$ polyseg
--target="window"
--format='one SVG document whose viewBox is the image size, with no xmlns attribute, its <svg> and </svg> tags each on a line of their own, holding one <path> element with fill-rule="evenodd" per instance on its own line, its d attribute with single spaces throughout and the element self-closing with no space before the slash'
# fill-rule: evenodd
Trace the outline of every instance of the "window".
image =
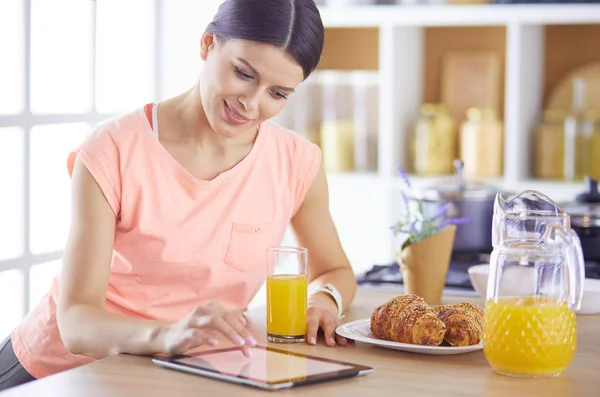
<svg viewBox="0 0 600 397">
<path fill-rule="evenodd" d="M 90 130 L 90 125 L 83 123 L 55 124 L 37 126 L 33 126 L 30 133 L 30 160 L 29 164 L 30 180 L 30 203 L 29 208 L 30 218 L 30 250 L 32 254 L 43 254 L 62 250 L 66 242 L 70 220 L 70 179 L 68 175 L 66 164 L 68 153 L 72 150 L 83 140 Z"/>
<path fill-rule="evenodd" d="M 24 18 L 23 3 L 21 0 L 2 0 L 0 3 L 0 38 L 11 38 L 10 40 L 6 39 L 0 40 L 0 54 L 2 54 L 2 60 L 0 64 L 0 104 L 0 115 L 15 114 L 22 112 L 24 105 L 24 92 L 23 88 L 24 78 L 24 36 L 22 28 Z"/>
<path fill-rule="evenodd" d="M 132 111 L 147 102 L 172 96 L 190 88 L 195 83 L 200 71 L 199 44 L 201 34 L 222 0 L 101 0 L 0 0 L 0 37 L 9 39 L 0 39 L 0 158 L 0 185 L 3 189 L 0 200 L 0 326 L 1 341 L 49 290 L 52 280 L 59 271 L 70 222 L 70 181 L 66 167 L 67 156 L 85 137 L 96 123 L 120 113 Z"/>
<path fill-rule="evenodd" d="M 163 56 L 161 56 L 160 66 L 163 73 L 161 77 L 161 90 L 165 97 L 174 96 L 192 87 L 199 77 L 202 62 L 200 56 L 200 40 L 203 33 L 222 1 L 218 0 L 178 0 L 176 1 L 166 1 L 162 3 L 162 33 L 159 38 Z"/>
<path fill-rule="evenodd" d="M 105 0 L 97 2 L 96 59 L 96 106 L 100 113 L 116 113 L 132 110 L 142 103 L 155 99 L 155 51 L 156 47 L 155 30 L 155 8 L 152 1 L 146 0 L 130 0 L 124 1 Z"/>
<path fill-rule="evenodd" d="M 23 182 L 25 174 L 24 153 L 24 137 L 23 130 L 17 127 L 0 128 L 0 171 L 0 184 L 6 192 L 0 195 L 0 261 L 17 258 L 23 255 L 24 251 L 24 211 Z"/>
<path fill-rule="evenodd" d="M 92 69 L 93 27 L 92 20 L 93 2 L 77 0 L 31 0 L 31 112 L 36 113 L 67 114 L 90 112 L 92 105 L 91 101 L 92 83 Z"/>
<path fill-rule="evenodd" d="M 13 269 L 0 272 L 0 299 L 2 303 L 0 313 L 2 320 L 0 323 L 0 339 L 4 339 L 18 323 L 23 314 L 23 298 L 24 294 L 23 287 L 23 271 L 19 269 Z"/>
<path fill-rule="evenodd" d="M 56 260 L 54 261 L 46 262 L 31 266 L 29 274 L 30 279 L 29 304 L 29 310 L 33 310 L 35 307 L 45 294 L 49 292 L 53 279 L 59 272 L 62 264 L 62 260 Z"/>
</svg>

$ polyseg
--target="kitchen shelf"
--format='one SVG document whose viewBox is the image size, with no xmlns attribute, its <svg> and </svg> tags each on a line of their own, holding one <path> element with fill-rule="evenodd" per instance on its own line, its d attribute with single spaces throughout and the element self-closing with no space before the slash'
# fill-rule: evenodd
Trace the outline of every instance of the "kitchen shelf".
<svg viewBox="0 0 600 397">
<path fill-rule="evenodd" d="M 355 6 L 341 8 L 324 6 L 320 7 L 322 18 L 326 27 L 372 27 L 395 26 L 473 26 L 518 24 L 527 25 L 582 24 L 597 23 L 600 17 L 600 4 L 491 4 L 489 5 L 393 5 Z"/>
<path fill-rule="evenodd" d="M 532 155 L 531 138 L 550 91 L 568 70 L 593 61 L 600 61 L 600 51 L 595 39 L 600 33 L 600 4 L 543 4 L 499 5 L 396 5 L 356 6 L 344 8 L 320 7 L 326 30 L 326 46 L 319 70 L 362 70 L 379 82 L 378 97 L 377 171 L 372 173 L 328 173 L 330 188 L 330 207 L 343 244 L 353 264 L 360 268 L 377 263 L 388 263 L 394 260 L 397 243 L 389 229 L 404 206 L 398 194 L 402 183 L 396 168 L 401 164 L 408 172 L 412 172 L 409 150 L 414 122 L 424 102 L 440 101 L 440 65 L 443 55 L 451 51 L 492 51 L 499 54 L 502 67 L 501 105 L 499 109 L 504 121 L 504 167 L 502 177 L 482 181 L 505 191 L 516 192 L 531 189 L 540 191 L 558 201 L 568 201 L 586 189 L 583 182 L 535 180 L 531 172 Z M 410 175 L 411 183 L 417 190 L 438 183 L 442 177 Z"/>
</svg>

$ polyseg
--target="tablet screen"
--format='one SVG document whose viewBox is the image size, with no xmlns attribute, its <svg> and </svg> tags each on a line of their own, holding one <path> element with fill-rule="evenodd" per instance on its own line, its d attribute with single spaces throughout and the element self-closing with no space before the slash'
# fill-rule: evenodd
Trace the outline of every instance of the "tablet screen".
<svg viewBox="0 0 600 397">
<path fill-rule="evenodd" d="M 261 348 L 252 348 L 252 358 L 245 357 L 239 349 L 215 352 L 208 352 L 189 357 L 178 358 L 172 361 L 202 369 L 227 375 L 249 379 L 264 383 L 295 382 L 304 380 L 311 376 L 329 373 L 333 373 L 354 368 L 353 366 L 342 364 L 312 359 L 301 355 L 290 354 Z"/>
</svg>

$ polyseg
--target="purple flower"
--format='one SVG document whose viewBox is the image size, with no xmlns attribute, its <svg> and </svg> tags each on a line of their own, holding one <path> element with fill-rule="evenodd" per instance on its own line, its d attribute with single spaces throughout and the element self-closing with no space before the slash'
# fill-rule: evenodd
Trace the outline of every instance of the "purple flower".
<svg viewBox="0 0 600 397">
<path fill-rule="evenodd" d="M 435 219 L 433 220 L 440 218 L 445 215 L 445 214 L 452 204 L 451 203 L 447 203 L 434 215 L 432 219 Z"/>
<path fill-rule="evenodd" d="M 407 175 L 402 167 L 402 166 L 398 165 L 397 169 L 405 184 L 410 188 L 411 186 L 408 178 Z"/>
<path fill-rule="evenodd" d="M 419 234 L 419 232 L 416 227 L 417 223 L 416 219 L 415 221 L 412 222 L 411 227 L 411 231 L 416 234 Z"/>
<path fill-rule="evenodd" d="M 446 226 L 449 225 L 453 224 L 454 225 L 465 224 L 470 222 L 470 219 L 466 217 L 462 217 L 464 218 L 448 218 L 446 219 L 440 224 L 439 229 L 441 229 Z"/>
</svg>

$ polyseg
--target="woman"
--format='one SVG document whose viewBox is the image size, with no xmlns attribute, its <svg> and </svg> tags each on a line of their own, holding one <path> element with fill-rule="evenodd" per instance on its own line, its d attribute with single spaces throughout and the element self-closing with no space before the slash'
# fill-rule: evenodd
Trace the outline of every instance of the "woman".
<svg viewBox="0 0 600 397">
<path fill-rule="evenodd" d="M 202 37 L 200 53 L 204 63 L 200 79 L 192 89 L 167 101 L 147 105 L 138 111 L 108 121 L 97 127 L 69 157 L 68 164 L 72 179 L 72 222 L 60 278 L 54 281 L 52 290 L 5 341 L 0 358 L 1 389 L 56 373 L 118 353 L 149 355 L 159 353 L 179 353 L 226 338 L 243 347 L 247 355 L 255 343 L 242 312 L 265 281 L 265 248 L 279 244 L 290 222 L 300 244 L 310 249 L 309 272 L 312 293 L 309 297 L 307 342 L 314 345 L 319 327 L 323 330 L 327 346 L 336 346 L 335 326 L 339 324 L 339 313 L 352 302 L 356 288 L 356 280 L 341 246 L 328 209 L 328 190 L 318 147 L 303 138 L 267 121 L 283 109 L 294 89 L 315 69 L 322 52 L 324 30 L 314 0 L 225 0 Z M 345 339 L 337 337 L 337 344 L 346 344 Z"/>
</svg>

